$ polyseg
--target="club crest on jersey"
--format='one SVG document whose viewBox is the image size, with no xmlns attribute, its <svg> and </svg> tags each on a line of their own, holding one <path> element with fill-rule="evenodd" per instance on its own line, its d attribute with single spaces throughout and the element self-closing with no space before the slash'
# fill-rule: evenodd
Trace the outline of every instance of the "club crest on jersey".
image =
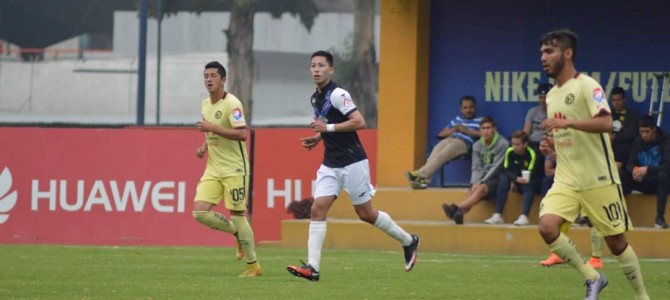
<svg viewBox="0 0 670 300">
<path fill-rule="evenodd" d="M 215 118 L 217 119 L 221 119 L 222 115 L 222 112 L 221 111 L 217 111 L 215 114 Z"/>
<path fill-rule="evenodd" d="M 575 98 L 574 94 L 570 93 L 565 97 L 565 103 L 566 105 L 570 105 L 574 103 Z"/>
<path fill-rule="evenodd" d="M 240 109 L 239 108 L 235 108 L 232 112 L 232 115 L 235 120 L 241 120 L 242 118 L 242 113 Z"/>
<path fill-rule="evenodd" d="M 593 98 L 598 104 L 602 102 L 605 98 L 605 95 L 603 91 L 600 87 L 595 87 L 592 93 L 593 94 Z"/>
</svg>

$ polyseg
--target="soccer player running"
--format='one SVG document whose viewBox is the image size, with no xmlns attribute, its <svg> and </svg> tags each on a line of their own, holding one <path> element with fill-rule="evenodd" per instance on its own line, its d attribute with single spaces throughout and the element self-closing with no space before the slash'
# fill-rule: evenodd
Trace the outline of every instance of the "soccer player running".
<svg viewBox="0 0 670 300">
<path fill-rule="evenodd" d="M 592 78 L 576 71 L 574 64 L 577 47 L 577 34 L 565 29 L 545 33 L 540 43 L 541 63 L 546 73 L 555 79 L 557 84 L 547 95 L 548 117 L 541 125 L 545 129 L 553 132 L 558 163 L 556 168 L 554 184 L 541 203 L 539 229 L 540 234 L 551 250 L 563 259 L 566 263 L 579 271 L 586 280 L 586 299 L 597 299 L 600 292 L 608 283 L 606 276 L 584 262 L 570 239 L 560 231 L 561 225 L 569 220 L 574 220 L 583 208 L 594 227 L 603 235 L 610 250 L 615 256 L 634 291 L 637 299 L 649 299 L 643 282 L 642 275 L 637 256 L 627 241 L 624 232 L 633 228 L 627 212 L 608 134 L 612 127 L 611 112 L 601 86 Z"/>
<path fill-rule="evenodd" d="M 201 106 L 202 120 L 197 123 L 197 129 L 205 133 L 205 141 L 196 151 L 196 157 L 203 158 L 208 153 L 206 169 L 196 188 L 195 202 L 193 208 L 193 216 L 197 221 L 210 228 L 232 234 L 236 237 L 238 245 L 236 253 L 236 258 L 241 261 L 246 255 L 247 261 L 246 269 L 238 276 L 243 277 L 252 277 L 262 275 L 262 269 L 257 260 L 254 245 L 254 235 L 246 216 L 246 197 L 248 193 L 248 178 L 249 172 L 245 141 L 247 137 L 247 132 L 243 108 L 239 99 L 224 90 L 224 85 L 226 81 L 226 69 L 218 62 L 211 62 L 206 64 L 204 74 L 204 84 L 209 93 L 209 97 L 203 100 Z M 212 210 L 213 206 L 218 205 L 223 197 L 226 208 L 230 211 L 231 217 L 230 221 L 223 215 Z"/>
<path fill-rule="evenodd" d="M 311 221 L 309 227 L 308 252 L 308 262 L 300 266 L 287 266 L 288 273 L 313 281 L 320 281 L 320 262 L 322 246 L 326 235 L 326 215 L 342 189 L 347 191 L 356 212 L 360 219 L 375 226 L 401 243 L 404 250 L 405 263 L 404 270 L 409 273 L 416 264 L 419 236 L 408 233 L 396 224 L 387 213 L 375 209 L 370 202 L 375 190 L 370 181 L 370 172 L 367 156 L 355 130 L 365 129 L 365 121 L 348 92 L 331 81 L 334 71 L 333 56 L 327 51 L 317 51 L 312 54 L 310 67 L 312 78 L 317 88 L 311 99 L 315 117 L 309 127 L 318 134 L 301 139 L 301 145 L 309 150 L 315 148 L 322 139 L 325 145 L 324 159 L 318 170 L 314 195 L 314 201 L 311 208 Z"/>
</svg>

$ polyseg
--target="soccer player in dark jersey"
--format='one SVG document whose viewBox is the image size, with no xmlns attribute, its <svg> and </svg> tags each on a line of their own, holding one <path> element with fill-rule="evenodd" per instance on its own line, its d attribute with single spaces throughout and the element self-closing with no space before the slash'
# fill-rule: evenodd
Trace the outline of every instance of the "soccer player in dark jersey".
<svg viewBox="0 0 670 300">
<path fill-rule="evenodd" d="M 323 140 L 325 146 L 324 159 L 317 173 L 314 201 L 311 208 L 311 221 L 309 227 L 308 252 L 308 262 L 300 266 L 288 266 L 287 270 L 295 276 L 314 281 L 319 281 L 321 250 L 326 234 L 326 219 L 327 213 L 342 189 L 348 192 L 355 210 L 360 219 L 373 225 L 400 242 L 403 247 L 405 260 L 405 272 L 411 271 L 417 259 L 417 250 L 419 243 L 419 236 L 408 233 L 396 224 L 387 213 L 377 210 L 372 206 L 371 199 L 375 192 L 370 180 L 370 172 L 367 156 L 355 130 L 365 129 L 365 121 L 349 93 L 331 80 L 334 70 L 333 57 L 328 51 L 317 51 L 312 54 L 310 70 L 317 89 L 311 98 L 311 104 L 314 110 L 315 117 L 310 126 L 316 135 L 301 139 L 301 145 L 310 151 Z"/>
</svg>

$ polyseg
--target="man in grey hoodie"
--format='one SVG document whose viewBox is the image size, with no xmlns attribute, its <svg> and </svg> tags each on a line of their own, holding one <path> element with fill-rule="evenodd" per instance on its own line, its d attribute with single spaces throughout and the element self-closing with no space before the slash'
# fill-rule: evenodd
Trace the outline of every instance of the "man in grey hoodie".
<svg viewBox="0 0 670 300">
<path fill-rule="evenodd" d="M 495 195 L 499 179 L 499 173 L 509 142 L 497 132 L 496 126 L 492 117 L 484 117 L 480 122 L 480 126 L 481 138 L 473 144 L 471 175 L 471 187 L 469 195 L 458 204 L 450 204 L 444 203 L 442 207 L 446 215 L 450 218 L 454 220 L 456 224 L 463 224 L 463 215 L 469 211 L 469 209 L 484 199 L 491 198 Z"/>
</svg>

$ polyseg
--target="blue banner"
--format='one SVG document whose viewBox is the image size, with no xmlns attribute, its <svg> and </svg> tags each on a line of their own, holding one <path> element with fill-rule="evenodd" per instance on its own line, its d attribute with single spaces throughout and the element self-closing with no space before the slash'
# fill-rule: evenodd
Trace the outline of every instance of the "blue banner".
<svg viewBox="0 0 670 300">
<path fill-rule="evenodd" d="M 612 0 L 606 1 L 581 1 L 573 0 L 553 2 L 522 0 L 500 1 L 470 0 L 432 1 L 431 8 L 430 72 L 429 95 L 429 137 L 435 136 L 459 111 L 458 101 L 464 95 L 473 95 L 477 100 L 478 116 L 491 115 L 497 122 L 499 130 L 505 137 L 522 128 L 527 110 L 537 104 L 536 91 L 538 84 L 548 80 L 541 67 L 539 47 L 542 35 L 554 29 L 568 28 L 577 33 L 579 38 L 575 62 L 578 71 L 589 74 L 599 81 L 608 95 L 613 87 L 620 86 L 626 90 L 627 105 L 638 110 L 641 114 L 649 111 L 653 73 L 670 71 L 670 31 L 667 14 L 670 9 L 670 1 L 649 0 L 643 1 Z M 662 125 L 665 130 L 670 129 L 670 109 Z"/>
</svg>

